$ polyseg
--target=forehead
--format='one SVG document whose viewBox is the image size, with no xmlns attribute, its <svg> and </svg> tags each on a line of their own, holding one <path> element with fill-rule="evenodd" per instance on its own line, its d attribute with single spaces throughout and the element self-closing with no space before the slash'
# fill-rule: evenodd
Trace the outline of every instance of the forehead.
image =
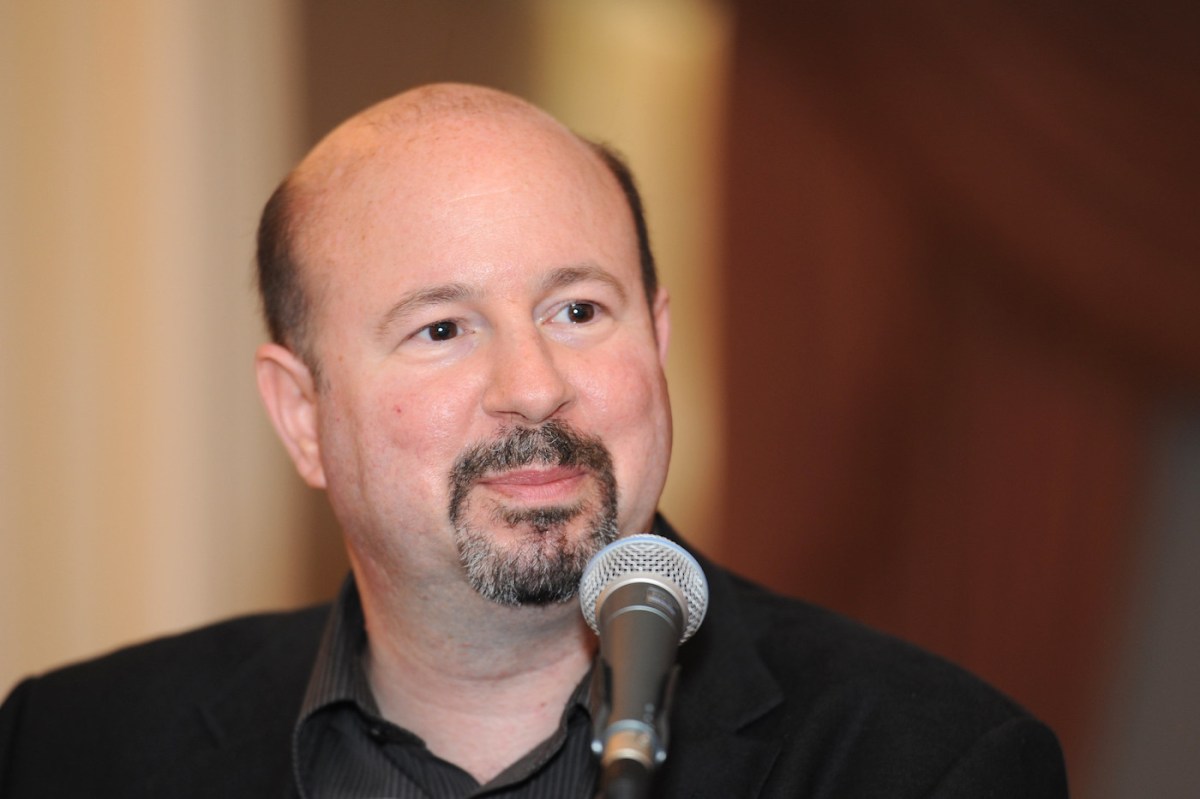
<svg viewBox="0 0 1200 799">
<path fill-rule="evenodd" d="M 331 297 L 354 293 L 357 287 L 383 293 L 417 283 L 468 279 L 499 270 L 540 270 L 593 261 L 621 276 L 639 280 L 636 238 L 629 206 L 613 175 L 591 147 L 547 118 L 511 114 L 482 118 L 449 117 L 403 125 L 361 124 L 335 134 L 340 138 L 301 169 L 296 243 L 308 287 L 319 305 Z"/>
</svg>

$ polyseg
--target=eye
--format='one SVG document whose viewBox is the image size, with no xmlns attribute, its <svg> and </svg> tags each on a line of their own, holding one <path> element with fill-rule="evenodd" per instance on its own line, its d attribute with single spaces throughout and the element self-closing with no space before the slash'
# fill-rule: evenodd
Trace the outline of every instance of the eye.
<svg viewBox="0 0 1200 799">
<path fill-rule="evenodd" d="M 430 340 L 437 342 L 450 340 L 457 337 L 460 333 L 459 325 L 456 322 L 448 320 L 442 320 L 431 324 L 421 329 L 420 334 L 426 334 Z"/>
<path fill-rule="evenodd" d="M 563 321 L 569 322 L 573 324 L 583 324 L 592 321 L 595 317 L 597 313 L 597 308 L 595 304 L 587 302 L 572 302 L 563 307 L 555 317 L 561 317 Z"/>
</svg>

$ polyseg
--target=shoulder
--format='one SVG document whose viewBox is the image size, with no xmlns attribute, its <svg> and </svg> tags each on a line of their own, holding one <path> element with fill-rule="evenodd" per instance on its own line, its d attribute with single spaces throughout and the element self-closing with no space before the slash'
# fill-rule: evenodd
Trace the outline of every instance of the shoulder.
<svg viewBox="0 0 1200 799">
<path fill-rule="evenodd" d="M 252 668 L 290 667 L 300 663 L 311 664 L 328 611 L 327 605 L 297 611 L 260 614 L 235 618 L 126 647 L 96 658 L 59 668 L 32 680 L 38 694 L 48 696 L 61 695 L 82 701 L 83 708 L 93 703 L 129 705 L 151 704 L 160 697 L 169 697 L 176 702 L 183 698 L 202 694 Z"/>
<path fill-rule="evenodd" d="M 781 596 L 741 578 L 730 576 L 734 610 L 753 641 L 756 653 L 792 703 L 805 707 L 835 705 L 847 710 L 872 714 L 874 725 L 904 724 L 909 730 L 926 726 L 946 733 L 978 734 L 994 725 L 1029 714 L 1014 701 L 963 668 L 907 642 L 830 611 L 796 599 Z"/>
<path fill-rule="evenodd" d="M 755 729 L 781 742 L 773 778 L 791 784 L 800 774 L 810 783 L 837 786 L 838 795 L 943 795 L 971 795 L 970 786 L 1000 788 L 996 796 L 1065 796 L 1065 776 L 1060 749 L 1053 733 L 1017 703 L 961 667 L 910 644 L 812 604 L 779 595 L 714 566 L 712 620 L 718 641 L 708 643 L 709 650 L 732 646 L 748 651 L 747 658 L 726 658 L 751 679 L 771 685 L 777 702 L 745 729 Z"/>
<path fill-rule="evenodd" d="M 268 713 L 289 725 L 297 714 L 329 608 L 317 607 L 305 610 L 243 617 L 139 644 L 25 680 L 13 690 L 0 709 L 0 795 L 14 783 L 54 784 L 65 777 L 60 766 L 69 759 L 74 770 L 93 777 L 142 774 L 189 748 L 205 745 L 224 731 L 215 728 L 214 718 L 229 717 L 224 708 L 239 707 L 249 724 Z"/>
<path fill-rule="evenodd" d="M 744 626 L 755 636 L 757 651 L 783 684 L 793 690 L 803 690 L 801 683 L 820 685 L 825 689 L 853 691 L 856 695 L 896 695 L 895 702 L 905 698 L 920 703 L 931 712 L 943 706 L 967 702 L 974 711 L 999 717 L 1024 712 L 1014 702 L 965 669 L 912 644 L 841 615 L 800 600 L 782 596 L 743 579 L 730 576 L 735 604 Z"/>
</svg>

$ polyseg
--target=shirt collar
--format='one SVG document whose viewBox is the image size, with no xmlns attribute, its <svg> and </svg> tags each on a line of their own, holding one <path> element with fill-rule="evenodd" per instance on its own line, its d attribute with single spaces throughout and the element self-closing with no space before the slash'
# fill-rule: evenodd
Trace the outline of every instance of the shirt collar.
<svg viewBox="0 0 1200 799">
<path fill-rule="evenodd" d="M 378 716 L 379 712 L 362 664 L 362 657 L 367 641 L 365 625 L 360 598 L 352 573 L 344 581 L 332 607 L 321 641 L 301 708 L 300 723 L 322 708 L 341 702 L 353 703 L 371 716 Z"/>
<path fill-rule="evenodd" d="M 367 642 L 367 635 L 360 597 L 352 573 L 344 581 L 332 606 L 293 733 L 293 766 L 296 783 L 302 796 L 306 796 L 300 767 L 305 726 L 321 723 L 316 717 L 324 710 L 339 705 L 353 706 L 370 719 L 385 725 L 367 678 L 362 658 Z M 495 778 L 490 784 L 495 785 L 518 781 L 537 770 L 560 749 L 567 737 L 570 720 L 582 714 L 588 719 L 595 719 L 601 697 L 592 675 L 599 672 L 594 661 L 592 667 L 577 686 L 564 707 L 558 728 L 547 740 Z M 395 729 L 419 744 L 419 738 L 399 728 Z"/>
</svg>

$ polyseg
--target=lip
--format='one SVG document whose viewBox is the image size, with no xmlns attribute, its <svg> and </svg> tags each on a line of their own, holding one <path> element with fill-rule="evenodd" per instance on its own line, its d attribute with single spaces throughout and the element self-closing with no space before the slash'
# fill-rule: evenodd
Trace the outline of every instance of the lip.
<svg viewBox="0 0 1200 799">
<path fill-rule="evenodd" d="M 587 474 L 586 470 L 570 467 L 532 468 L 508 471 L 487 477 L 479 481 L 479 485 L 513 499 L 529 502 L 540 502 L 569 500 L 576 493 Z"/>
</svg>

